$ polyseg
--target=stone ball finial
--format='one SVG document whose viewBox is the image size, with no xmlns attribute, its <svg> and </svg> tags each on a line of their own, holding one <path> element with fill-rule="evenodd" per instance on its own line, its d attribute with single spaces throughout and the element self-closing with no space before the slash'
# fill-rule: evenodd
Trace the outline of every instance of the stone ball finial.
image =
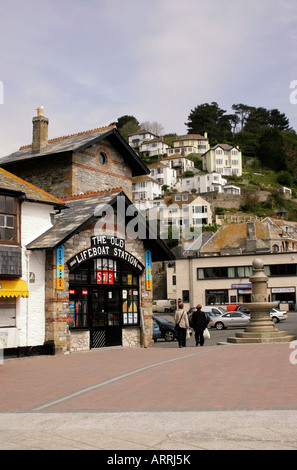
<svg viewBox="0 0 297 470">
<path fill-rule="evenodd" d="M 253 260 L 253 268 L 256 269 L 263 269 L 264 265 L 263 261 L 259 258 L 257 258 Z"/>
</svg>

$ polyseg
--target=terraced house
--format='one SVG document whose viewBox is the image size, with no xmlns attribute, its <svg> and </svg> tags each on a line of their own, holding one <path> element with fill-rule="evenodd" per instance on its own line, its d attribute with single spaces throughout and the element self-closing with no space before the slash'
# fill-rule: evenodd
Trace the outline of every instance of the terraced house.
<svg viewBox="0 0 297 470">
<path fill-rule="evenodd" d="M 148 168 L 122 137 L 114 126 L 106 127 L 49 140 L 48 135 L 49 120 L 43 115 L 43 108 L 38 108 L 38 114 L 33 119 L 33 136 L 32 143 L 1 159 L 0 166 L 18 176 L 52 194 L 55 201 L 59 200 L 60 208 L 44 231 L 31 230 L 31 239 L 24 241 L 24 248 L 33 257 L 45 259 L 44 344 L 40 338 L 40 346 L 51 344 L 52 350 L 56 353 L 119 345 L 124 346 L 147 346 L 151 344 L 152 322 L 152 291 L 151 262 L 173 259 L 173 254 L 151 229 L 131 203 L 133 177 L 150 174 Z"/>
</svg>

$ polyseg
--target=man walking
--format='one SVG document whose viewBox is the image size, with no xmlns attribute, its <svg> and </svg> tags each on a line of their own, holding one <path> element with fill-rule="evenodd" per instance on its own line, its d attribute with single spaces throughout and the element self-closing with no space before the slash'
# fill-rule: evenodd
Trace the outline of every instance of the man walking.
<svg viewBox="0 0 297 470">
<path fill-rule="evenodd" d="M 205 313 L 201 311 L 202 305 L 198 304 L 195 311 L 193 312 L 192 317 L 192 326 L 195 332 L 196 347 L 200 342 L 200 346 L 204 346 L 204 334 L 203 336 L 204 331 L 207 327 L 208 322 L 207 321 Z"/>
</svg>

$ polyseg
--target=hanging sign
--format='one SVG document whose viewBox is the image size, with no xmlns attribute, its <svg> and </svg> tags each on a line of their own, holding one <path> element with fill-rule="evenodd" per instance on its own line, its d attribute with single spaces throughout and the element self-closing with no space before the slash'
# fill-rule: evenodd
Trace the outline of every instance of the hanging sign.
<svg viewBox="0 0 297 470">
<path fill-rule="evenodd" d="M 64 247 L 62 244 L 62 246 L 56 249 L 56 289 L 59 290 L 64 290 Z"/>
<path fill-rule="evenodd" d="M 147 291 L 151 291 L 152 289 L 152 285 L 151 266 L 151 252 L 150 250 L 146 250 L 145 255 L 145 271 L 146 285 L 146 289 Z"/>
</svg>

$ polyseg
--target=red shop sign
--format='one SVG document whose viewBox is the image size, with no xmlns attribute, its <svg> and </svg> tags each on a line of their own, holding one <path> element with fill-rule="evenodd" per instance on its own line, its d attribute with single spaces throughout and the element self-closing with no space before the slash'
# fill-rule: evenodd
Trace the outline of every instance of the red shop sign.
<svg viewBox="0 0 297 470">
<path fill-rule="evenodd" d="M 97 270 L 97 284 L 114 284 L 114 273 L 113 271 L 101 270 Z"/>
</svg>

